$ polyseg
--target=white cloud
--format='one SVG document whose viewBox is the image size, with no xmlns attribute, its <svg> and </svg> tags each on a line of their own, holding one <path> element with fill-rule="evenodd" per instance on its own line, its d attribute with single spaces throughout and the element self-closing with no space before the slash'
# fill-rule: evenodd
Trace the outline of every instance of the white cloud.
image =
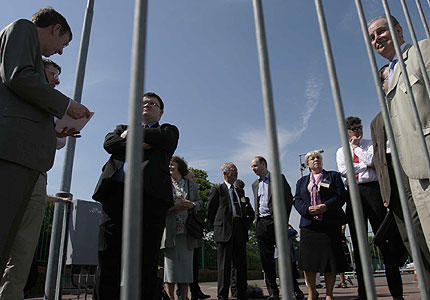
<svg viewBox="0 0 430 300">
<path fill-rule="evenodd" d="M 304 95 L 306 100 L 303 113 L 301 114 L 300 127 L 288 129 L 282 128 L 278 128 L 277 136 L 278 140 L 278 146 L 281 162 L 286 153 L 287 146 L 298 140 L 308 127 L 309 121 L 319 102 L 320 94 L 322 87 L 322 80 L 315 72 L 311 72 L 306 84 Z M 269 150 L 267 140 L 266 129 L 249 128 L 248 130 L 238 135 L 238 139 L 242 145 L 234 152 L 232 159 L 243 175 L 247 175 L 253 173 L 249 166 L 250 166 L 250 162 L 257 154 L 268 158 Z M 269 161 L 269 169 L 270 167 L 270 159 Z"/>
</svg>

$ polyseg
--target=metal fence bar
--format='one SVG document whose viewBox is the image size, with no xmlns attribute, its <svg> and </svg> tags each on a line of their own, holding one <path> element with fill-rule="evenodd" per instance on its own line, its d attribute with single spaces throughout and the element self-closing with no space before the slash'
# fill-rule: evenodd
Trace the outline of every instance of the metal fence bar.
<svg viewBox="0 0 430 300">
<path fill-rule="evenodd" d="M 143 172 L 141 166 L 143 152 L 142 145 L 143 134 L 142 123 L 142 100 L 144 88 L 145 55 L 146 37 L 147 5 L 147 0 L 135 0 L 134 28 L 132 50 L 130 96 L 129 101 L 129 124 L 128 128 L 126 152 L 127 170 L 125 178 L 124 197 L 123 227 L 122 260 L 122 277 L 121 300 L 141 300 L 141 256 L 142 251 L 141 246 L 142 216 L 143 188 Z"/>
<path fill-rule="evenodd" d="M 338 83 L 334 61 L 330 43 L 324 11 L 322 5 L 321 0 L 315 0 L 315 2 L 324 50 L 330 81 L 337 118 L 344 156 L 347 168 L 347 177 L 349 190 L 353 212 L 354 221 L 356 230 L 363 273 L 363 277 L 366 290 L 367 299 L 376 299 L 376 294 L 369 252 L 366 226 L 363 222 L 364 219 L 361 201 L 358 191 L 358 187 L 354 175 L 352 160 L 352 156 L 349 143 L 347 137 L 347 133 L 345 125 L 345 116 Z"/>
<path fill-rule="evenodd" d="M 283 298 L 289 299 L 293 299 L 293 289 L 288 237 L 288 222 L 285 222 L 285 217 L 286 209 L 284 200 L 284 194 L 279 157 L 277 135 L 273 98 L 268 55 L 265 31 L 263 9 L 261 0 L 253 0 L 253 5 L 256 33 L 257 46 L 258 46 L 260 72 L 264 109 L 266 129 L 269 145 L 269 157 L 273 164 L 273 168 L 271 174 L 271 179 L 272 186 L 275 229 L 276 240 L 279 253 L 278 261 L 279 265 L 280 282 Z"/>
<path fill-rule="evenodd" d="M 386 0 L 381 0 L 384 7 L 385 13 L 392 39 L 395 49 L 398 60 L 399 67 L 401 67 L 402 73 L 403 78 L 405 83 L 411 104 L 412 112 L 414 121 L 417 128 L 422 128 L 421 122 L 419 116 L 416 104 L 414 97 L 409 79 L 408 73 L 403 58 L 398 39 L 397 38 L 397 33 L 395 29 L 394 25 L 391 19 L 391 15 L 390 10 L 388 4 Z M 425 159 L 425 161 L 429 176 L 430 178 L 430 157 L 422 130 L 417 130 L 419 138 L 419 146 L 423 152 Z M 419 51 L 418 47 L 416 50 Z M 420 52 L 417 53 L 420 54 Z"/>
<path fill-rule="evenodd" d="M 59 262 L 62 258 L 58 256 L 61 248 L 60 241 L 61 232 L 63 227 L 61 223 L 64 205 L 57 203 L 55 206 L 50 249 L 48 261 L 47 275 L 45 285 L 45 299 L 54 300 L 58 266 Z M 83 85 L 85 74 L 85 69 L 88 51 L 91 28 L 93 14 L 94 0 L 88 0 L 82 32 L 76 76 L 73 99 L 80 103 L 82 94 Z M 76 141 L 74 138 L 67 138 L 66 152 L 64 161 L 61 188 L 60 188 L 62 192 L 69 193 L 70 191 L 74 156 Z"/>
<path fill-rule="evenodd" d="M 416 0 L 416 4 L 424 29 L 426 33 L 427 38 L 430 38 L 430 33 L 428 25 L 425 17 L 423 11 L 420 0 Z"/>
<path fill-rule="evenodd" d="M 420 48 L 418 42 L 416 35 L 410 16 L 405 0 L 401 0 L 401 2 L 404 13 L 409 29 L 416 51 L 418 55 L 420 69 L 422 73 L 425 85 L 427 92 L 428 95 L 430 95 L 430 82 L 426 68 Z M 429 169 L 430 167 L 430 161 L 429 163 Z M 429 157 L 429 162 L 430 160 L 430 155 Z"/>
<path fill-rule="evenodd" d="M 355 0 L 356 5 L 364 40 L 372 71 L 375 85 L 380 105 L 386 133 L 390 144 L 393 169 L 396 177 L 396 181 L 399 193 L 400 202 L 405 220 L 405 224 L 411 249 L 413 259 L 416 264 L 417 273 L 421 292 L 421 299 L 428 299 L 425 290 L 422 285 L 424 283 L 424 279 L 422 258 L 416 242 L 416 235 L 413 226 L 409 209 L 408 202 L 403 185 L 401 167 L 396 142 L 395 144 L 394 136 L 387 106 L 385 100 L 385 96 L 382 90 L 381 81 L 379 77 L 377 65 L 368 32 L 367 26 L 361 2 L 360 0 Z"/>
</svg>

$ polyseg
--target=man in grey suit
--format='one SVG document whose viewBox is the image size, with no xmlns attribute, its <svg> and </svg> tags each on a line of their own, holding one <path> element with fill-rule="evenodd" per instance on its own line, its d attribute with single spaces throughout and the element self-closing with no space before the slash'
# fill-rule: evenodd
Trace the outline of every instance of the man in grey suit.
<svg viewBox="0 0 430 300">
<path fill-rule="evenodd" d="M 382 56 L 390 61 L 388 79 L 387 101 L 396 142 L 398 148 L 400 161 L 405 172 L 409 179 L 412 194 L 418 213 L 426 240 L 428 246 L 430 246 L 430 185 L 429 176 L 425 161 L 426 157 L 421 149 L 418 134 L 418 129 L 423 131 L 428 149 L 430 146 L 430 100 L 423 82 L 423 76 L 419 67 L 419 61 L 415 47 L 404 43 L 403 29 L 395 18 L 391 17 L 397 34 L 397 38 L 402 48 L 402 56 L 405 63 L 413 93 L 416 103 L 422 128 L 416 129 L 412 109 L 400 66 L 398 64 L 393 42 L 385 16 L 381 16 L 368 23 L 368 31 L 373 48 Z M 421 40 L 419 44 L 425 65 L 428 67 L 430 63 L 430 40 Z"/>
<path fill-rule="evenodd" d="M 33 16 L 32 21 L 21 19 L 10 24 L 0 32 L 0 145 L 0 190 L 2 190 L 0 217 L 0 274 L 3 274 L 6 262 L 9 256 L 9 251 L 36 181 L 41 172 L 47 171 L 52 167 L 56 146 L 56 133 L 54 127 L 53 116 L 60 118 L 66 113 L 75 119 L 90 115 L 86 107 L 72 100 L 58 91 L 50 87 L 45 76 L 42 55 L 48 57 L 57 53 L 61 55 L 65 46 L 70 42 L 72 35 L 69 25 L 63 16 L 51 8 L 45 8 L 40 10 Z"/>
<path fill-rule="evenodd" d="M 274 256 L 274 252 L 276 244 L 274 225 L 273 204 L 270 177 L 270 173 L 267 168 L 267 162 L 265 158 L 261 156 L 256 156 L 251 163 L 251 167 L 254 172 L 259 178 L 253 182 L 252 187 L 254 197 L 256 221 L 256 234 L 262 266 L 265 274 L 265 280 L 268 292 L 270 293 L 269 299 L 279 299 L 279 289 L 276 280 L 276 269 Z M 283 174 L 282 180 L 284 191 L 284 200 L 286 209 L 285 214 L 285 222 L 288 222 L 293 202 L 293 198 L 290 187 Z M 303 294 L 298 285 L 296 280 L 294 280 L 294 291 L 297 299 L 304 299 Z"/>
</svg>

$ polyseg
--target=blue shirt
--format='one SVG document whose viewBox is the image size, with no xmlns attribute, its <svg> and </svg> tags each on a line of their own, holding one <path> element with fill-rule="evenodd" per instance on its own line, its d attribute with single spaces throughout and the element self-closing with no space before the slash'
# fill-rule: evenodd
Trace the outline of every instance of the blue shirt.
<svg viewBox="0 0 430 300">
<path fill-rule="evenodd" d="M 269 197 L 269 172 L 268 172 L 265 177 L 264 179 L 259 179 L 258 193 L 259 205 L 259 216 L 262 217 L 269 216 L 271 215 L 270 210 L 268 205 Z"/>
</svg>

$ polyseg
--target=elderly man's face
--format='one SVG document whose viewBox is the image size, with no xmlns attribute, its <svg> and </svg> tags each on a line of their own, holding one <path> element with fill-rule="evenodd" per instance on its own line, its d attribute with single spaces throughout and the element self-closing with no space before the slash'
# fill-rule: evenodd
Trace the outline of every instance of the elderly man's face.
<svg viewBox="0 0 430 300">
<path fill-rule="evenodd" d="M 227 172 L 224 172 L 223 174 L 226 181 L 231 184 L 235 184 L 234 183 L 237 179 L 238 175 L 238 171 L 235 165 L 231 165 Z"/>
<path fill-rule="evenodd" d="M 394 44 L 389 29 L 387 20 L 384 18 L 380 18 L 371 23 L 368 29 L 369 36 L 373 47 L 380 55 L 389 60 L 391 60 L 394 58 L 395 54 Z M 403 45 L 403 39 L 402 28 L 398 23 L 395 27 L 398 37 L 399 43 Z"/>
</svg>

